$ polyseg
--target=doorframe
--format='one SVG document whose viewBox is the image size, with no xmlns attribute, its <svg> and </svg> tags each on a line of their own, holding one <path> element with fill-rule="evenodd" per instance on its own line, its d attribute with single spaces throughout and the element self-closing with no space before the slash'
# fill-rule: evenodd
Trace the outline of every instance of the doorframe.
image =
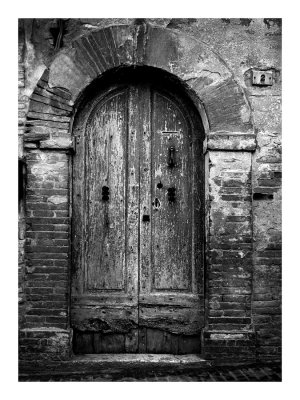
<svg viewBox="0 0 300 400">
<path fill-rule="evenodd" d="M 186 109 L 193 107 L 188 111 L 187 120 L 189 127 L 194 131 L 196 122 L 202 125 L 200 135 L 202 135 L 203 155 L 203 166 L 205 167 L 206 163 L 205 160 L 207 155 L 206 146 L 206 137 L 204 125 L 201 116 L 190 95 L 177 77 L 156 68 L 144 66 L 134 68 L 128 67 L 115 69 L 108 71 L 96 80 L 90 84 L 88 88 L 82 94 L 74 109 L 70 129 L 73 139 L 73 144 L 76 140 L 76 135 L 74 135 L 74 125 L 77 117 L 80 113 L 88 104 L 91 109 L 86 114 L 82 127 L 85 127 L 94 108 L 106 97 L 115 91 L 127 86 L 130 82 L 131 73 L 135 74 L 138 68 L 140 73 L 146 72 L 151 75 L 152 83 L 156 83 L 155 79 L 161 79 L 165 85 L 162 87 L 162 91 L 169 95 L 172 100 L 181 108 Z M 206 201 L 206 170 L 204 169 L 202 177 L 203 177 L 202 191 L 203 195 L 201 197 L 205 199 L 203 209 L 205 214 L 201 217 L 204 225 L 202 232 L 203 236 L 203 252 L 201 270 L 202 279 L 201 308 L 203 307 L 204 324 L 201 329 L 200 340 L 200 345 L 202 349 L 202 332 L 205 328 L 206 324 L 206 305 L 207 301 L 206 296 L 207 283 L 205 278 L 206 274 L 207 251 L 206 247 L 207 243 L 206 238 L 206 222 L 207 218 L 206 211 L 207 209 L 205 205 Z M 73 222 L 73 165 L 75 146 L 69 165 L 70 173 L 69 177 L 70 181 L 70 200 L 69 207 L 71 220 L 70 239 L 70 263 L 71 265 L 69 279 L 69 326 L 72 331 L 71 318 L 71 310 L 72 304 L 71 291 L 73 263 L 73 251 L 72 246 L 73 230 L 72 232 Z M 126 82 L 118 82 L 120 73 L 124 73 Z M 177 97 L 176 90 L 180 90 Z M 71 341 L 71 346 L 73 349 L 73 341 Z M 126 76 L 129 70 L 129 77 Z"/>
</svg>

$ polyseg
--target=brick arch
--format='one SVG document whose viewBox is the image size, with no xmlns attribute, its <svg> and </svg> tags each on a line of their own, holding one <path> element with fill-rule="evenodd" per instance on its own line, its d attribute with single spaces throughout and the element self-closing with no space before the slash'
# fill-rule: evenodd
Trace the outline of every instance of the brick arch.
<svg viewBox="0 0 300 400">
<path fill-rule="evenodd" d="M 207 132 L 214 133 L 242 134 L 253 133 L 253 128 L 251 118 L 251 110 L 243 91 L 234 79 L 233 75 L 224 62 L 205 44 L 185 34 L 166 28 L 144 24 L 136 26 L 123 25 L 106 27 L 75 39 L 69 47 L 60 51 L 51 64 L 40 79 L 31 97 L 26 129 L 25 140 L 42 140 L 41 146 L 66 146 L 68 141 L 68 132 L 70 119 L 74 109 L 74 103 L 89 84 L 106 71 L 122 66 L 137 65 L 144 65 L 158 68 L 166 71 L 178 77 L 190 91 L 199 110 Z M 60 140 L 55 139 L 55 134 Z"/>
</svg>

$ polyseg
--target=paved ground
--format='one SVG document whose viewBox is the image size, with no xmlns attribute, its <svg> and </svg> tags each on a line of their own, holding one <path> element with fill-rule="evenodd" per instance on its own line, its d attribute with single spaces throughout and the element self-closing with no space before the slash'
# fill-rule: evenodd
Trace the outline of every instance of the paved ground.
<svg viewBox="0 0 300 400">
<path fill-rule="evenodd" d="M 155 382 L 185 382 L 189 381 L 194 382 L 208 382 L 232 381 L 243 382 L 247 381 L 252 382 L 262 381 L 273 382 L 281 382 L 281 365 L 259 365 L 240 367 L 218 367 L 203 369 L 196 371 L 188 371 L 185 373 L 182 369 L 179 371 L 173 370 L 171 374 L 161 371 L 150 370 L 143 371 L 142 367 L 139 372 L 130 373 L 130 371 L 109 373 L 109 370 L 104 373 L 95 375 L 78 373 L 66 374 L 59 373 L 49 376 L 36 374 L 30 377 L 24 375 L 19 377 L 19 381 L 83 381 L 106 382 L 111 382 L 115 381 L 122 382 L 136 381 Z"/>
</svg>

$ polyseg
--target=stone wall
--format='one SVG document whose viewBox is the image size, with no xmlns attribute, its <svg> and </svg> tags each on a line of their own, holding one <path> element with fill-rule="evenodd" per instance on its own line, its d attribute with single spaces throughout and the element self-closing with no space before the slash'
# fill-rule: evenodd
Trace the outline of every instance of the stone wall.
<svg viewBox="0 0 300 400">
<path fill-rule="evenodd" d="M 70 227 L 70 163 L 72 155 L 71 124 L 78 100 L 89 83 L 104 71 L 102 55 L 112 67 L 122 58 L 127 66 L 133 64 L 157 66 L 179 77 L 199 103 L 199 109 L 207 134 L 206 147 L 207 227 L 206 304 L 206 326 L 203 332 L 203 352 L 207 358 L 235 360 L 280 360 L 281 336 L 281 196 L 281 110 L 281 21 L 276 19 L 150 19 L 146 21 L 129 19 L 71 19 L 60 21 L 48 20 L 19 20 L 19 158 L 26 158 L 26 198 L 20 201 L 20 280 L 20 355 L 22 359 L 49 358 L 68 358 L 71 352 L 71 333 L 69 325 Z M 271 71 L 275 83 L 271 86 L 253 86 L 251 82 L 252 69 Z M 101 42 L 111 40 L 97 31 L 113 25 L 120 27 L 111 28 L 113 53 L 106 54 Z M 26 243 L 24 215 L 26 209 Z"/>
</svg>

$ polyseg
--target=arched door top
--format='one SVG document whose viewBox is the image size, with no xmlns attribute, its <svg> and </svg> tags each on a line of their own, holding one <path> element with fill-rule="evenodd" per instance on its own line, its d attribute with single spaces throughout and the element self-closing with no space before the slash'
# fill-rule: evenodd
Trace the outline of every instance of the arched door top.
<svg viewBox="0 0 300 400">
<path fill-rule="evenodd" d="M 74 121 L 73 130 L 77 140 L 77 147 L 73 160 L 72 265 L 71 324 L 74 330 L 74 353 L 130 352 L 187 354 L 200 351 L 200 332 L 204 325 L 204 156 L 202 150 L 202 125 L 199 117 L 174 86 L 172 91 L 164 81 L 140 75 L 139 72 L 120 78 L 105 89 L 100 83 L 94 87 L 94 93 L 89 93 L 87 102 L 82 102 Z"/>
<path fill-rule="evenodd" d="M 205 44 L 186 34 L 166 28 L 145 24 L 141 25 L 122 25 L 106 27 L 75 39 L 69 47 L 61 50 L 57 55 L 36 86 L 42 89 L 47 81 L 50 101 L 45 102 L 45 107 L 53 106 L 61 109 L 59 96 L 68 97 L 67 106 L 71 108 L 66 110 L 72 114 L 74 104 L 89 85 L 107 71 L 124 66 L 144 66 L 153 67 L 167 72 L 178 78 L 188 89 L 193 100 L 200 113 L 206 133 L 228 133 L 253 134 L 253 128 L 250 107 L 243 90 L 234 79 L 232 73 L 221 58 L 217 55 Z M 35 88 L 31 101 L 37 95 Z"/>
</svg>

